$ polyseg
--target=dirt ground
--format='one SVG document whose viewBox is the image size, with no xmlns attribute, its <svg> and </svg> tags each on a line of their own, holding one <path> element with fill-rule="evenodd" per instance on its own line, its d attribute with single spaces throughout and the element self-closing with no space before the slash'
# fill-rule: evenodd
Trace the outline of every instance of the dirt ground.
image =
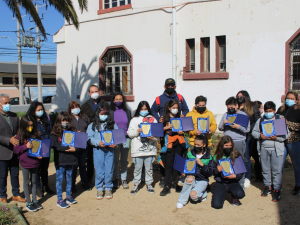
<svg viewBox="0 0 300 225">
<path fill-rule="evenodd" d="M 284 173 L 282 199 L 278 204 L 271 201 L 271 196 L 264 198 L 260 197 L 261 190 L 264 184 L 260 183 L 256 183 L 253 178 L 251 188 L 246 189 L 246 197 L 241 200 L 242 206 L 232 206 L 230 203 L 230 195 L 227 196 L 223 209 L 219 210 L 211 208 L 211 201 L 212 193 L 208 193 L 207 201 L 195 204 L 189 203 L 182 209 L 177 209 L 176 205 L 179 193 L 172 190 L 170 194 L 165 197 L 158 196 L 162 189 L 158 186 L 159 176 L 159 170 L 154 170 L 155 180 L 155 194 L 148 193 L 143 183 L 141 190 L 134 196 L 130 195 L 130 190 L 126 190 L 121 187 L 113 194 L 113 199 L 109 200 L 105 199 L 101 200 L 96 200 L 96 191 L 95 187 L 90 191 L 83 192 L 79 175 L 77 178 L 77 192 L 74 196 L 79 203 L 67 209 L 62 209 L 56 206 L 57 199 L 56 195 L 47 195 L 40 199 L 44 209 L 37 212 L 27 212 L 23 209 L 24 214 L 28 222 L 33 225 L 38 224 L 56 224 L 145 224 L 230 224 L 234 223 L 249 224 L 300 224 L 299 204 L 300 196 L 293 196 L 291 193 L 294 183 L 293 168 L 287 168 Z M 55 169 L 52 162 L 49 168 L 49 175 L 50 187 L 55 191 Z M 130 189 L 133 186 L 133 164 L 128 167 L 128 178 Z M 11 200 L 11 187 L 9 183 L 8 191 L 9 201 Z M 20 171 L 20 188 L 22 193 L 22 172 Z M 25 203 L 18 203 L 19 206 L 25 207 Z M 210 179 L 210 184 L 214 183 L 214 179 Z"/>
</svg>

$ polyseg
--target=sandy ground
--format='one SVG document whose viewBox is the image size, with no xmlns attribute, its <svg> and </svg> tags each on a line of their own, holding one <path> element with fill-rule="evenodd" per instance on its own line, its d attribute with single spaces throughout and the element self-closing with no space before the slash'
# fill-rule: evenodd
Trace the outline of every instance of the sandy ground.
<svg viewBox="0 0 300 225">
<path fill-rule="evenodd" d="M 130 190 L 126 190 L 121 187 L 113 194 L 113 199 L 109 200 L 105 199 L 101 200 L 96 200 L 96 191 L 95 187 L 90 191 L 82 192 L 80 178 L 78 175 L 77 180 L 77 192 L 74 196 L 79 203 L 67 209 L 62 209 L 56 206 L 57 199 L 56 195 L 47 195 L 40 199 L 44 209 L 34 213 L 23 210 L 26 218 L 30 224 L 91 224 L 200 224 L 230 224 L 234 223 L 251 224 L 300 224 L 299 204 L 300 196 L 293 196 L 291 193 L 294 183 L 293 168 L 286 168 L 284 174 L 282 200 L 278 203 L 271 202 L 271 195 L 263 199 L 260 195 L 263 184 L 252 181 L 251 187 L 246 190 L 246 197 L 241 200 L 242 205 L 237 207 L 230 204 L 230 195 L 228 195 L 222 210 L 216 210 L 211 207 L 211 200 L 212 194 L 208 193 L 207 201 L 201 203 L 195 204 L 188 203 L 183 209 L 177 209 L 176 205 L 179 193 L 172 190 L 170 194 L 165 197 L 158 196 L 161 190 L 158 185 L 159 177 L 159 171 L 154 171 L 155 177 L 155 194 L 151 194 L 146 191 L 146 186 L 142 185 L 142 189 L 134 196 L 130 195 Z M 49 175 L 50 187 L 55 191 L 55 169 L 52 162 L 49 168 Z M 133 164 L 128 167 L 128 178 L 130 189 L 133 186 Z M 22 193 L 22 173 L 20 170 L 20 184 Z M 10 183 L 8 189 L 9 201 L 11 200 Z M 19 206 L 25 207 L 25 203 L 18 203 Z M 209 183 L 213 184 L 215 180 L 211 179 Z"/>
</svg>

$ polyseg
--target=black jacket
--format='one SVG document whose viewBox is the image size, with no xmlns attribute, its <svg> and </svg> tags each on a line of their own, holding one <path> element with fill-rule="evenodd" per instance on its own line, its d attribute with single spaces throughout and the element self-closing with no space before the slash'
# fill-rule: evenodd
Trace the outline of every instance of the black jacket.
<svg viewBox="0 0 300 225">
<path fill-rule="evenodd" d="M 238 183 L 241 178 L 243 177 L 243 173 L 241 174 L 237 174 L 235 179 L 231 179 L 223 178 L 221 174 L 223 172 L 219 173 L 217 170 L 217 167 L 218 163 L 216 162 L 214 162 L 214 166 L 213 173 L 216 182 L 225 184 Z"/>
<path fill-rule="evenodd" d="M 79 116 L 78 120 L 74 117 L 76 116 L 72 116 L 72 125 L 77 131 L 86 133 L 88 125 L 90 124 L 90 121 L 87 115 L 85 115 L 85 120 L 80 117 Z"/>
<path fill-rule="evenodd" d="M 83 111 L 89 118 L 90 122 L 91 122 L 93 118 L 95 113 L 92 106 L 90 99 L 88 99 L 81 107 L 81 111 Z M 100 106 L 104 106 L 108 109 L 110 108 L 108 103 L 104 100 L 100 99 Z"/>
<path fill-rule="evenodd" d="M 55 166 L 61 166 L 78 165 L 78 156 L 77 158 L 78 153 L 78 149 L 77 147 L 75 152 L 64 152 L 70 148 L 67 146 L 62 146 L 62 141 L 59 141 L 58 143 L 58 137 L 54 135 L 51 135 L 51 144 L 54 150 L 54 158 Z"/>
</svg>

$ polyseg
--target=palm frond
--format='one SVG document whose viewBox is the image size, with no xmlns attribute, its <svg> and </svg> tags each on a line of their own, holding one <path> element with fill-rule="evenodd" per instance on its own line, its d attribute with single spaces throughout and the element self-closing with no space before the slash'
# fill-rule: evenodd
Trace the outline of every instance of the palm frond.
<svg viewBox="0 0 300 225">
<path fill-rule="evenodd" d="M 10 8 L 13 13 L 13 16 L 16 16 L 17 20 L 18 20 L 23 30 L 24 30 L 23 22 L 19 8 L 17 0 L 5 0 L 6 5 Z"/>
<path fill-rule="evenodd" d="M 84 9 L 85 10 L 88 11 L 88 0 L 78 0 L 78 1 L 81 11 L 82 14 Z"/>
</svg>

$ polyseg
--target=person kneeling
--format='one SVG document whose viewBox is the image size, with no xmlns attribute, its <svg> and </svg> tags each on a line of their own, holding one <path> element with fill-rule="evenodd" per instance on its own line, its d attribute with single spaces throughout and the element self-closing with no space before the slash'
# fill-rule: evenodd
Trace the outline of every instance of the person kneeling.
<svg viewBox="0 0 300 225">
<path fill-rule="evenodd" d="M 185 180 L 183 187 L 178 199 L 177 208 L 181 208 L 188 203 L 189 196 L 192 201 L 199 201 L 197 200 L 205 201 L 207 196 L 206 190 L 210 176 L 212 176 L 214 166 L 214 162 L 212 157 L 208 148 L 208 141 L 207 137 L 203 135 L 198 135 L 200 136 L 196 136 L 194 143 L 194 148 L 186 154 L 189 159 L 195 159 L 197 164 L 196 172 L 195 176 L 191 175 L 188 175 Z M 182 175 L 185 176 L 185 174 Z"/>
</svg>

